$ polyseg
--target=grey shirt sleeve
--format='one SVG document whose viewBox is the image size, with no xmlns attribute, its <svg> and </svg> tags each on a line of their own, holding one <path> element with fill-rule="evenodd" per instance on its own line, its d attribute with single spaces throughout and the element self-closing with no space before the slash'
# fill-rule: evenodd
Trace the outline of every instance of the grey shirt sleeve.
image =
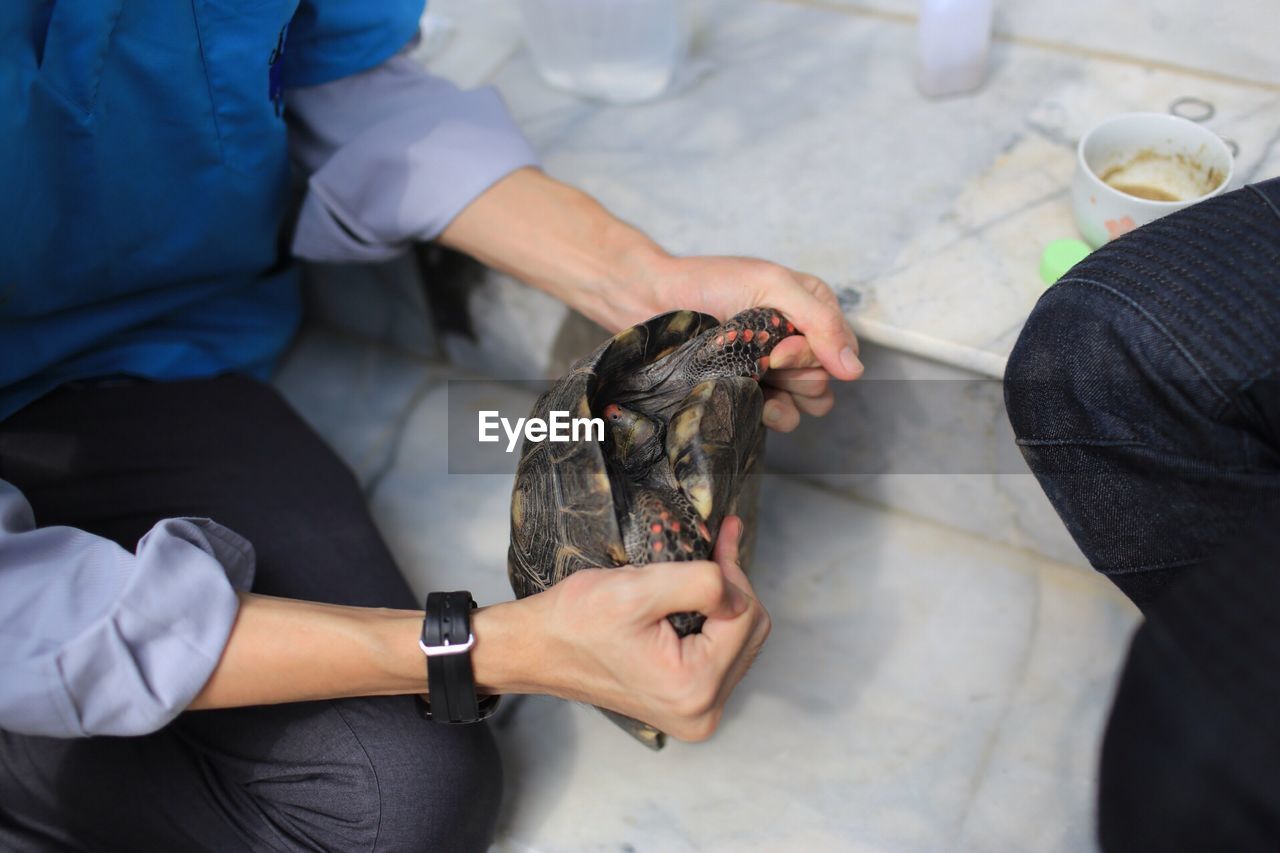
<svg viewBox="0 0 1280 853">
<path fill-rule="evenodd" d="M 36 527 L 31 506 L 15 486 L 0 479 L 0 727 L 11 732 L 59 737 L 144 734 L 161 728 L 189 704 L 208 679 L 220 657 L 239 609 L 235 589 L 248 589 L 254 574 L 254 553 L 248 541 L 207 519 L 170 519 L 159 522 L 138 542 L 135 554 L 104 538 L 68 527 Z"/>
<path fill-rule="evenodd" d="M 466 91 L 428 73 L 404 51 L 371 70 L 318 86 L 290 89 L 286 95 L 291 157 L 310 175 L 292 246 L 295 256 L 314 261 L 373 261 L 391 258 L 411 242 L 434 239 L 471 200 L 516 168 L 537 164 L 536 155 L 512 120 L 496 91 L 490 87 Z"/>
</svg>

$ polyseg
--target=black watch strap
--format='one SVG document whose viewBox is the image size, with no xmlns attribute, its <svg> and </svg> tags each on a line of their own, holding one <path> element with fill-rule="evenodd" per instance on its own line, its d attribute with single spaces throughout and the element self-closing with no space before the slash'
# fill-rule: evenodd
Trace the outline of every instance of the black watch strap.
<svg viewBox="0 0 1280 853">
<path fill-rule="evenodd" d="M 490 696 L 478 700 L 470 651 L 476 642 L 471 627 L 470 611 L 477 606 L 468 591 L 432 592 L 427 596 L 420 646 L 425 655 L 430 698 L 423 702 L 425 717 L 438 722 L 451 723 L 474 723 L 490 715 L 496 707 L 498 697 Z"/>
</svg>

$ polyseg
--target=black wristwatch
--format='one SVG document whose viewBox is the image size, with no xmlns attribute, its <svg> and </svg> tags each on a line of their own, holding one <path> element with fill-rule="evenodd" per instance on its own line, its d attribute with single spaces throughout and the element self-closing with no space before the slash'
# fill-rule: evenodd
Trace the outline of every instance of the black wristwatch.
<svg viewBox="0 0 1280 853">
<path fill-rule="evenodd" d="M 443 723 L 474 723 L 489 717 L 497 707 L 499 697 L 495 695 L 478 698 L 470 652 L 476 642 L 470 626 L 470 612 L 477 606 L 469 591 L 431 592 L 427 597 L 422 631 L 419 645 L 425 655 L 430 699 L 420 701 L 424 718 Z"/>
</svg>

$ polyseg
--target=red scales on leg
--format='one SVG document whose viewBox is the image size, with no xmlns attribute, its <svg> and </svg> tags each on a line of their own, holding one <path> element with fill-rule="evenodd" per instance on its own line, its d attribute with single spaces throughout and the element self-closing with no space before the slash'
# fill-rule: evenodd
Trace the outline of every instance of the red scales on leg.
<svg viewBox="0 0 1280 853">
<path fill-rule="evenodd" d="M 722 325 L 704 333 L 704 341 L 689 365 L 691 377 L 695 382 L 702 379 L 738 376 L 759 379 L 769 368 L 769 353 L 782 339 L 795 334 L 795 326 L 776 310 L 767 308 L 757 308 L 743 312 Z"/>
<path fill-rule="evenodd" d="M 684 495 L 675 490 L 646 489 L 639 492 L 630 517 L 623 526 L 644 534 L 637 538 L 635 549 L 628 546 L 628 555 L 633 564 L 709 559 L 713 545 L 708 528 Z"/>
</svg>

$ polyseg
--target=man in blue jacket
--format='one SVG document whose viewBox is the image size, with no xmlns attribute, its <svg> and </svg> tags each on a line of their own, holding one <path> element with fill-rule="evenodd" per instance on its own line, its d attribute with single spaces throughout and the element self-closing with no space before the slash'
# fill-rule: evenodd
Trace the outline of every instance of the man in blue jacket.
<svg viewBox="0 0 1280 853">
<path fill-rule="evenodd" d="M 520 277 L 613 329 L 678 306 L 725 316 L 759 303 L 781 308 L 806 335 L 777 348 L 764 419 L 779 430 L 831 408 L 827 378 L 855 379 L 862 366 L 833 294 L 820 280 L 760 260 L 672 257 L 584 194 L 546 177 L 493 91 L 464 92 L 427 75 L 402 52 L 415 39 L 423 0 L 193 0 L 59 0 L 0 8 L 0 300 L 0 847 L 20 849 L 482 849 L 492 838 L 502 775 L 485 725 L 444 726 L 422 721 L 414 694 L 431 694 L 417 640 L 423 616 L 372 524 L 350 473 L 264 382 L 297 327 L 300 304 L 292 255 L 318 260 L 381 260 L 415 241 L 436 240 Z M 609 707 L 691 740 L 713 732 L 727 697 L 768 632 L 768 618 L 736 564 L 736 523 L 726 524 L 713 562 L 582 573 L 542 595 L 476 610 L 471 664 L 480 693 L 543 692 Z M 709 615 L 704 633 L 677 642 L 664 615 L 690 609 Z M 297 216 L 286 210 L 291 161 L 310 175 Z M 578 619 L 556 618 L 569 600 Z"/>
</svg>

